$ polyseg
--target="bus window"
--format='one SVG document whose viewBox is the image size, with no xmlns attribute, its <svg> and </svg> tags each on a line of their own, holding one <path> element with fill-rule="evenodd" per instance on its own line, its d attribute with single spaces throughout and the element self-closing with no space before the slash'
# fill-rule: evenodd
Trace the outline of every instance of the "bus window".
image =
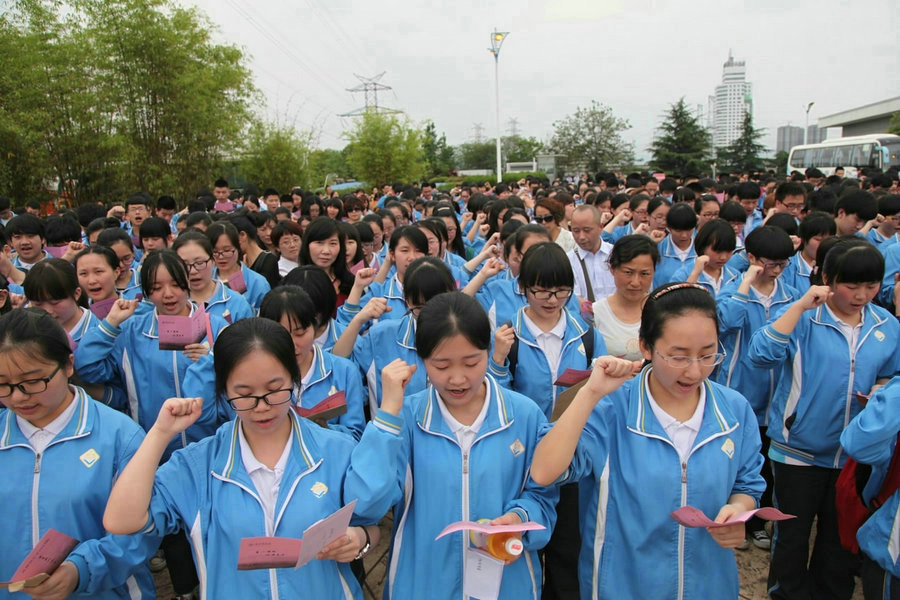
<svg viewBox="0 0 900 600">
<path fill-rule="evenodd" d="M 885 169 L 894 166 L 900 166 L 900 142 L 895 143 L 889 143 L 884 145 L 888 149 L 889 155 L 889 164 L 885 166 Z"/>
<path fill-rule="evenodd" d="M 834 147 L 825 147 L 827 148 L 822 148 L 818 156 L 818 162 L 817 167 L 830 167 L 834 166 Z"/>
<path fill-rule="evenodd" d="M 833 163 L 834 166 L 840 166 L 844 165 L 847 161 L 849 154 L 850 146 L 840 146 L 834 148 Z"/>
<path fill-rule="evenodd" d="M 805 163 L 807 152 L 805 149 L 798 149 L 793 151 L 792 156 L 791 154 L 790 164 L 795 167 L 801 167 L 805 165 Z"/>
</svg>

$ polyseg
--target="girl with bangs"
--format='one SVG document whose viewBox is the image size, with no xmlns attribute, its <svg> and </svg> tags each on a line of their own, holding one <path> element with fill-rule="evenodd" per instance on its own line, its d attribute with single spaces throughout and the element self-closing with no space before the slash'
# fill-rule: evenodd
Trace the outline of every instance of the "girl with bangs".
<svg viewBox="0 0 900 600">
<path fill-rule="evenodd" d="M 250 306 L 252 313 L 256 314 L 264 296 L 271 288 L 265 277 L 244 264 L 243 265 L 240 235 L 236 227 L 229 222 L 215 222 L 206 230 L 206 235 L 210 242 L 212 249 L 212 255 L 214 266 L 212 276 L 213 280 L 227 285 L 228 279 L 240 272 L 246 288 L 243 292 L 238 291 L 244 298 Z"/>
<path fill-rule="evenodd" d="M 776 523 L 769 577 L 769 593 L 773 598 L 822 597 L 850 597 L 854 586 L 855 557 L 840 546 L 835 505 L 835 485 L 846 458 L 839 441 L 842 431 L 860 411 L 870 395 L 900 371 L 900 353 L 896 352 L 900 326 L 894 316 L 872 302 L 880 289 L 885 260 L 876 248 L 860 237 L 838 238 L 821 261 L 822 285 L 812 285 L 804 295 L 780 311 L 776 319 L 753 335 L 747 356 L 756 368 L 774 369 L 777 375 L 775 392 L 768 413 L 769 456 L 774 474 L 774 506 L 798 518 Z M 814 520 L 817 524 L 816 540 L 809 557 L 809 534 Z"/>
<path fill-rule="evenodd" d="M 672 283 L 683 281 L 700 284 L 705 288 L 715 297 L 723 287 L 729 285 L 740 277 L 739 273 L 731 268 L 727 264 L 732 257 L 736 246 L 737 239 L 733 229 L 727 222 L 721 219 L 713 218 L 701 227 L 694 240 L 694 247 L 698 253 L 693 265 L 686 265 L 677 270 L 671 278 Z"/>
<path fill-rule="evenodd" d="M 346 238 L 337 221 L 327 217 L 320 217 L 311 222 L 304 233 L 299 255 L 299 265 L 314 265 L 324 271 L 329 277 L 337 295 L 337 306 L 339 307 L 346 301 L 354 282 L 354 277 L 348 268 L 346 258 Z"/>
</svg>

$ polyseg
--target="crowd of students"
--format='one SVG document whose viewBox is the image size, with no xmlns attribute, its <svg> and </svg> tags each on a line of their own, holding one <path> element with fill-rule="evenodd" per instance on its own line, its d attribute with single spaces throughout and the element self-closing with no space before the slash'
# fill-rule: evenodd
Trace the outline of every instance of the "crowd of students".
<svg viewBox="0 0 900 600">
<path fill-rule="evenodd" d="M 896 173 L 863 172 L 860 179 L 826 178 L 814 169 L 781 182 L 765 172 L 710 179 L 603 174 L 575 181 L 528 180 L 438 190 L 428 183 L 324 197 L 297 189 L 281 197 L 275 189 L 231 191 L 223 179 L 178 210 L 173 198 L 136 193 L 122 206 L 89 205 L 43 218 L 0 201 L 0 245 L 0 470 L 9 483 L 0 497 L 17 518 L 4 520 L 0 578 L 7 579 L 51 527 L 82 542 L 46 580 L 21 592 L 37 599 L 156 597 L 150 569 L 168 568 L 177 598 L 362 597 L 362 557 L 379 542 L 381 517 L 393 512 L 385 598 L 467 597 L 475 577 L 468 531 L 435 538 L 452 522 L 486 520 L 495 525 L 541 524 L 521 534 L 524 551 L 499 574 L 498 598 L 738 598 L 740 582 L 732 550 L 754 546 L 771 552 L 767 594 L 777 599 L 849 599 L 861 574 L 866 598 L 900 598 L 900 492 L 894 493 L 860 529 L 858 556 L 840 546 L 834 492 L 847 455 L 873 467 L 861 497 L 868 503 L 882 487 L 900 430 L 900 357 L 894 300 L 900 267 L 900 198 Z M 348 531 L 301 569 L 236 570 L 242 538 L 299 538 L 308 526 L 356 500 Z M 204 315 L 207 326 L 202 339 L 177 350 L 161 349 L 160 317 Z M 696 507 L 723 527 L 687 528 L 669 516 L 684 506 Z M 299 415 L 343 391 L 347 410 L 327 421 Z M 795 518 L 777 522 L 730 520 L 759 506 L 773 506 Z M 586 371 L 575 391 L 558 380 L 569 369 Z"/>
</svg>

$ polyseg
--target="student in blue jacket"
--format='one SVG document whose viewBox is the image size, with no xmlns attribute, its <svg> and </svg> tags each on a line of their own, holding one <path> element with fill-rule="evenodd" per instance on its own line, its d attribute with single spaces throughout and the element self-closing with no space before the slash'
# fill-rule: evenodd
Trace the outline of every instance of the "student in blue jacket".
<svg viewBox="0 0 900 600">
<path fill-rule="evenodd" d="M 832 216 L 824 212 L 812 211 L 799 223 L 798 232 L 801 242 L 800 248 L 790 259 L 782 275 L 782 280 L 801 294 L 805 293 L 810 287 L 810 276 L 815 268 L 818 249 L 821 242 L 836 234 L 836 225 Z"/>
<path fill-rule="evenodd" d="M 326 429 L 298 417 L 291 409 L 293 390 L 301 380 L 290 334 L 278 324 L 266 319 L 245 319 L 224 330 L 215 343 L 216 400 L 227 402 L 239 415 L 219 429 L 215 435 L 175 453 L 169 461 L 157 470 L 157 465 L 172 437 L 180 434 L 203 414 L 202 398 L 168 398 L 157 419 L 110 494 L 103 523 L 110 532 L 172 532 L 182 528 L 190 529 L 193 555 L 200 578 L 201 598 L 361 598 L 363 593 L 347 564 L 363 552 L 377 529 L 355 525 L 375 523 L 384 513 L 370 503 L 366 485 L 348 469 L 354 440 L 343 434 Z M 299 538 L 307 527 L 357 499 L 355 523 L 311 562 L 299 569 L 237 570 L 238 554 L 242 538 L 269 536 Z M 384 460 L 372 455 L 371 462 Z"/>
<path fill-rule="evenodd" d="M 86 295 L 78 284 L 75 268 L 65 260 L 57 258 L 49 258 L 36 264 L 28 273 L 23 284 L 25 295 L 31 306 L 45 311 L 57 320 L 72 340 L 73 352 L 87 332 L 98 326 L 100 321 L 85 305 Z M 80 384 L 91 397 L 118 410 L 127 411 L 127 399 L 121 379 L 95 384 L 83 383 L 76 373 L 73 377 L 73 383 Z M 112 254 L 110 249 L 104 248 L 100 250 Z"/>
<path fill-rule="evenodd" d="M 328 421 L 331 428 L 347 433 L 357 440 L 361 437 L 365 425 L 364 408 L 365 398 L 359 370 L 353 362 L 345 358 L 336 356 L 319 348 L 315 343 L 315 307 L 310 297 L 301 287 L 282 285 L 268 293 L 263 301 L 259 316 L 280 323 L 291 335 L 295 348 L 295 354 L 301 377 L 301 382 L 293 397 L 297 405 L 309 409 L 336 392 L 344 390 L 347 412 Z"/>
<path fill-rule="evenodd" d="M 415 226 L 402 226 L 395 228 L 390 237 L 389 248 L 378 274 L 387 273 L 392 266 L 396 268 L 395 274 L 382 283 L 377 280 L 373 269 L 361 269 L 356 275 L 354 283 L 346 301 L 338 309 L 336 318 L 338 323 L 344 326 L 348 325 L 351 321 L 372 298 L 384 298 L 392 310 L 385 312 L 379 317 L 386 320 L 403 318 L 406 310 L 404 291 L 404 281 L 407 269 L 414 260 L 428 255 L 428 242 L 424 233 Z"/>
<path fill-rule="evenodd" d="M 760 442 L 751 407 L 739 393 L 710 381 L 709 375 L 725 356 L 720 350 L 715 302 L 701 285 L 673 282 L 653 291 L 644 305 L 639 342 L 647 365 L 636 377 L 630 378 L 637 364 L 611 357 L 599 357 L 590 378 L 564 413 L 539 444 L 530 470 L 534 481 L 547 486 L 556 482 L 580 482 L 583 529 L 579 574 L 581 599 L 608 600 L 623 598 L 681 598 L 688 600 L 737 597 L 740 589 L 733 549 L 744 541 L 744 523 L 714 529 L 684 528 L 669 517 L 670 513 L 686 505 L 695 506 L 719 523 L 728 522 L 734 515 L 756 508 L 762 489 Z"/>
<path fill-rule="evenodd" d="M 116 288 L 121 297 L 127 299 L 139 298 L 142 294 L 140 280 L 140 275 L 136 267 L 140 264 L 135 258 L 135 250 L 132 239 L 124 229 L 118 228 L 111 228 L 102 230 L 96 241 L 96 245 L 108 247 L 113 250 L 119 259 L 120 272 L 116 282 Z"/>
<path fill-rule="evenodd" d="M 222 318 L 228 323 L 253 316 L 253 312 L 248 302 L 241 294 L 230 289 L 221 282 L 213 277 L 214 267 L 213 247 L 206 235 L 197 231 L 187 231 L 178 236 L 171 247 L 184 262 L 188 271 L 188 281 L 191 301 L 204 306 L 207 313 Z"/>
<path fill-rule="evenodd" d="M 871 502 L 881 489 L 896 449 L 897 436 L 900 428 L 900 377 L 894 377 L 888 384 L 881 388 L 869 398 L 863 409 L 841 433 L 841 445 L 847 454 L 862 464 L 872 466 L 871 474 L 862 492 L 862 501 L 872 508 Z M 867 600 L 884 599 L 893 600 L 900 597 L 900 565 L 895 548 L 898 540 L 895 524 L 900 518 L 900 490 L 893 493 L 858 530 L 857 537 L 862 553 L 862 563 L 860 567 L 864 596 Z"/>
<path fill-rule="evenodd" d="M 776 320 L 753 335 L 748 354 L 751 363 L 760 368 L 777 369 L 777 386 L 768 417 L 769 457 L 774 470 L 774 503 L 779 509 L 798 518 L 776 524 L 769 578 L 769 593 L 773 598 L 822 597 L 850 597 L 853 589 L 854 557 L 840 547 L 835 510 L 835 484 L 846 457 L 839 444 L 840 433 L 861 408 L 857 393 L 868 395 L 900 370 L 900 353 L 896 352 L 900 327 L 893 315 L 871 303 L 877 294 L 884 267 L 883 256 L 862 237 L 838 240 L 822 261 L 823 286 L 812 286 L 806 294 L 788 307 Z M 817 533 L 811 561 L 809 557 L 809 536 L 813 520 L 817 518 Z"/>
<path fill-rule="evenodd" d="M 230 223 L 219 221 L 209 226 L 206 233 L 212 247 L 212 256 L 214 264 L 213 280 L 225 283 L 233 276 L 240 272 L 243 278 L 246 290 L 240 293 L 250 306 L 252 314 L 256 314 L 264 296 L 271 288 L 265 277 L 245 265 L 242 260 L 239 233 L 236 227 Z"/>
<path fill-rule="evenodd" d="M 351 472 L 367 479 L 374 497 L 386 497 L 394 509 L 394 525 L 384 597 L 399 600 L 427 597 L 439 599 L 463 598 L 463 581 L 474 574 L 465 572 L 466 556 L 473 551 L 468 532 L 459 532 L 434 540 L 443 527 L 455 521 L 489 519 L 494 525 L 533 521 L 547 528 L 523 534 L 524 554 L 502 568 L 499 599 L 540 598 L 541 570 L 536 551 L 547 543 L 555 522 L 556 488 L 541 488 L 528 480 L 528 466 L 546 418 L 530 399 L 502 387 L 486 373 L 491 337 L 486 315 L 475 300 L 457 291 L 430 299 L 422 309 L 414 343 L 430 382 L 429 388 L 404 398 L 405 389 L 415 373 L 424 368 L 397 358 L 382 370 L 383 402 L 355 452 Z M 356 458 L 375 456 L 380 457 L 366 472 L 357 467 Z"/>
<path fill-rule="evenodd" d="M 722 288 L 727 286 L 740 278 L 740 274 L 726 265 L 733 256 L 736 245 L 736 236 L 732 227 L 724 219 L 713 218 L 701 227 L 695 238 L 694 243 L 697 253 L 697 257 L 692 266 L 686 264 L 675 272 L 670 279 L 671 283 L 683 281 L 700 284 L 709 291 L 714 298 Z"/>
<path fill-rule="evenodd" d="M 660 256 L 660 261 L 656 269 L 654 279 L 654 287 L 676 280 L 672 276 L 680 269 L 691 269 L 697 256 L 694 245 L 693 240 L 697 223 L 697 216 L 691 204 L 682 202 L 676 204 L 666 213 L 665 220 L 668 234 L 658 245 Z"/>
<path fill-rule="evenodd" d="M 415 344 L 419 310 L 428 300 L 439 294 L 456 290 L 456 283 L 446 264 L 436 257 L 423 257 L 411 263 L 406 271 L 404 290 L 406 308 L 399 319 L 381 320 L 360 336 L 359 331 L 369 320 L 384 316 L 386 311 L 395 310 L 384 298 L 372 298 L 347 327 L 334 348 L 334 355 L 349 357 L 356 363 L 367 382 L 370 415 L 374 415 L 381 403 L 382 395 L 380 373 L 384 367 L 398 357 L 413 365 L 418 362 Z M 425 388 L 427 384 L 423 368 L 407 384 L 408 393 L 415 393 Z"/>
<path fill-rule="evenodd" d="M 107 534 L 102 525 L 102 509 L 114 482 L 143 439 L 143 431 L 126 416 L 91 399 L 84 390 L 67 382 L 73 371 L 73 358 L 65 332 L 55 319 L 40 309 L 19 309 L 0 317 L 0 401 L 9 410 L 0 410 L 0 476 L 5 481 L 0 498 L 9 517 L 0 521 L 0 539 L 4 540 L 0 558 L 0 578 L 8 580 L 44 534 L 52 528 L 81 541 L 45 582 L 14 595 L 0 588 L 0 598 L 70 598 L 112 599 L 155 598 L 155 585 L 146 564 L 161 542 L 158 535 L 119 536 Z"/>
<path fill-rule="evenodd" d="M 315 308 L 314 318 L 315 322 L 315 344 L 324 351 L 331 352 L 344 330 L 344 325 L 339 325 L 334 317 L 337 303 L 337 294 L 327 274 L 321 269 L 313 265 L 304 265 L 294 269 L 286 275 L 281 284 L 300 287 L 310 296 Z"/>
</svg>

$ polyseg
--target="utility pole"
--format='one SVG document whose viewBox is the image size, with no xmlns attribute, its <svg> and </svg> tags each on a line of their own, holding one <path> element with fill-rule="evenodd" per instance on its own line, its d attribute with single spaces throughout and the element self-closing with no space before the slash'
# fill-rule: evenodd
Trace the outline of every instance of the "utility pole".
<svg viewBox="0 0 900 600">
<path fill-rule="evenodd" d="M 500 32 L 495 29 L 491 36 L 491 47 L 489 50 L 492 54 L 495 60 L 495 91 L 496 113 L 496 125 L 497 129 L 496 140 L 496 169 L 497 181 L 499 184 L 502 180 L 501 147 L 501 130 L 500 111 L 499 88 L 499 55 L 502 44 L 509 32 Z"/>
</svg>

